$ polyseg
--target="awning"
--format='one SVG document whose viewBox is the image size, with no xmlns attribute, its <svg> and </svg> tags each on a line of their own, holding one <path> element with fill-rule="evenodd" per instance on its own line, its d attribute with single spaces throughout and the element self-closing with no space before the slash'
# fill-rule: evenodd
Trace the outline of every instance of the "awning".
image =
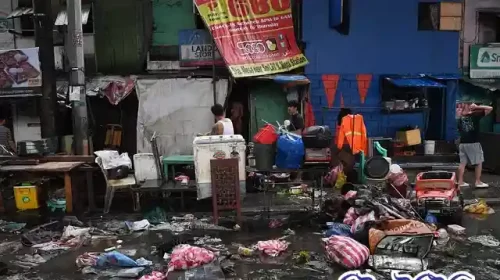
<svg viewBox="0 0 500 280">
<path fill-rule="evenodd" d="M 500 79 L 472 79 L 465 77 L 461 79 L 465 82 L 478 87 L 489 90 L 490 91 L 496 91 L 500 89 Z"/>
<path fill-rule="evenodd" d="M 441 88 L 445 88 L 446 86 L 445 85 L 425 77 L 386 77 L 385 79 L 389 82 L 398 87 L 422 87 Z"/>
<path fill-rule="evenodd" d="M 54 25 L 59 26 L 67 25 L 68 23 L 68 17 L 67 12 L 66 10 L 62 10 L 57 16 L 56 20 Z M 89 18 L 91 7 L 90 5 L 84 5 L 86 6 L 82 6 L 82 23 L 83 25 L 87 24 Z"/>
<path fill-rule="evenodd" d="M 6 18 L 9 19 L 15 18 L 27 15 L 33 15 L 34 11 L 33 8 L 18 7 L 18 8 L 11 12 Z"/>
<path fill-rule="evenodd" d="M 454 74 L 444 74 L 440 75 L 425 75 L 428 77 L 437 80 L 457 80 L 462 78 L 462 75 Z"/>
<path fill-rule="evenodd" d="M 285 86 L 306 85 L 310 84 L 310 80 L 306 77 L 302 75 L 285 75 L 282 74 L 278 75 L 269 75 L 254 77 L 251 79 L 264 80 L 271 80 L 277 83 L 287 85 Z"/>
</svg>

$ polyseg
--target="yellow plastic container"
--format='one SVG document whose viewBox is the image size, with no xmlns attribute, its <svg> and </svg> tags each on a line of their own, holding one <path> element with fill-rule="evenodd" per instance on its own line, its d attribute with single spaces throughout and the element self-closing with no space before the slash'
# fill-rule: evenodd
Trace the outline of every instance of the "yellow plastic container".
<svg viewBox="0 0 500 280">
<path fill-rule="evenodd" d="M 38 209 L 39 207 L 38 194 L 38 187 L 36 186 L 15 186 L 14 189 L 14 195 L 16 203 L 16 207 L 20 210 Z"/>
</svg>

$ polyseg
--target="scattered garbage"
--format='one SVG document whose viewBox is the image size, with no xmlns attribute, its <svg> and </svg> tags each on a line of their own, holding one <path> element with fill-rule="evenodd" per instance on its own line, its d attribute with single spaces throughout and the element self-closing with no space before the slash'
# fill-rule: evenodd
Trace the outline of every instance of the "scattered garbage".
<svg viewBox="0 0 500 280">
<path fill-rule="evenodd" d="M 348 224 L 330 222 L 328 223 L 327 224 L 328 229 L 325 233 L 325 237 L 328 237 L 336 235 L 350 237 L 352 236 L 351 231 L 351 226 L 347 225 Z"/>
<path fill-rule="evenodd" d="M 129 221 L 125 222 L 126 225 L 129 230 L 133 232 L 146 230 L 149 229 L 150 225 L 149 221 L 146 219 L 144 219 L 140 221 L 130 222 Z"/>
<path fill-rule="evenodd" d="M 349 237 L 341 236 L 333 236 L 324 240 L 325 246 L 325 250 L 329 260 L 344 267 L 348 269 L 355 269 L 361 267 L 367 260 L 370 255 L 370 251 L 367 247 L 353 239 Z"/>
<path fill-rule="evenodd" d="M 418 272 L 422 271 L 427 270 L 428 266 L 428 261 L 424 259 L 415 258 L 395 257 L 384 255 L 371 255 L 368 260 L 368 265 L 375 270 L 397 270 L 409 272 Z"/>
<path fill-rule="evenodd" d="M 171 217 L 159 206 L 144 214 L 144 219 L 133 217 L 130 221 L 97 219 L 85 223 L 71 216 L 27 230 L 22 226 L 0 220 L 0 231 L 11 233 L 22 231 L 21 240 L 0 243 L 0 255 L 8 255 L 21 251 L 22 254 L 10 259 L 8 264 L 28 270 L 41 265 L 59 254 L 85 246 L 93 245 L 75 259 L 76 268 L 83 274 L 91 274 L 98 278 L 166 279 L 173 270 L 183 279 L 220 279 L 238 277 L 238 262 L 269 264 L 282 264 L 282 269 L 257 269 L 246 277 L 254 277 L 258 271 L 269 276 L 281 275 L 283 279 L 292 275 L 306 279 L 324 279 L 325 273 L 334 273 L 332 263 L 349 270 L 371 267 L 374 276 L 394 270 L 415 273 L 428 269 L 429 260 L 433 261 L 453 257 L 453 265 L 472 254 L 459 251 L 464 247 L 469 248 L 473 242 L 488 247 L 499 247 L 500 242 L 490 235 L 465 237 L 466 228 L 458 224 L 449 225 L 442 228 L 435 214 L 427 213 L 424 220 L 413 209 L 409 199 L 403 193 L 398 197 L 391 197 L 384 186 L 363 186 L 343 182 L 339 194 L 326 191 L 321 194 L 326 196 L 317 212 L 304 215 L 303 222 L 297 223 L 295 214 L 279 216 L 274 215 L 272 220 L 258 225 L 267 229 L 269 240 L 253 243 L 261 238 L 260 232 L 254 236 L 255 228 L 246 224 L 226 227 L 214 225 L 210 218 L 200 218 L 191 214 Z M 491 212 L 486 204 L 480 201 L 470 206 L 469 210 L 482 214 Z M 316 252 L 303 245 L 312 242 L 322 243 L 325 252 Z M 302 186 L 298 186 L 290 191 L 297 196 L 309 192 Z M 392 176 L 393 184 L 399 185 L 406 175 Z M 303 226 L 319 226 L 311 231 Z M 296 274 L 298 270 L 306 271 L 303 276 Z M 342 174 L 330 174 L 336 176 L 338 181 Z M 458 238 L 470 241 L 461 243 Z M 488 250 L 479 246 L 479 251 Z M 0 276 L 3 268 L 0 262 Z"/>
<path fill-rule="evenodd" d="M 447 228 L 448 232 L 453 234 L 456 235 L 464 235 L 465 233 L 466 228 L 463 227 L 459 225 L 454 224 L 452 225 L 448 225 Z"/>
<path fill-rule="evenodd" d="M 26 223 L 22 223 L 10 222 L 2 220 L 0 220 L 0 232 L 13 233 L 21 231 L 26 225 Z"/>
<path fill-rule="evenodd" d="M 450 239 L 448 232 L 443 228 L 442 228 L 438 230 L 436 234 L 437 239 L 436 241 L 437 245 L 438 245 L 442 246 L 447 244 Z"/>
<path fill-rule="evenodd" d="M 474 243 L 478 243 L 484 246 L 491 247 L 496 247 L 500 246 L 500 241 L 497 240 L 497 239 L 490 235 L 481 235 L 477 236 L 473 236 L 468 238 L 469 241 Z"/>
<path fill-rule="evenodd" d="M 254 254 L 254 250 L 250 248 L 240 246 L 239 248 L 238 246 L 238 254 L 242 256 L 249 257 L 253 255 Z"/>
<path fill-rule="evenodd" d="M 121 267 L 129 267 L 148 266 L 152 264 L 145 259 L 141 258 L 136 261 L 125 255 L 121 253 L 116 251 L 111 252 L 100 255 L 97 261 L 96 265 L 102 267 L 110 266 Z"/>
<path fill-rule="evenodd" d="M 464 211 L 469 213 L 476 214 L 485 214 L 489 215 L 490 214 L 494 214 L 495 212 L 492 208 L 488 206 L 484 200 L 480 200 L 479 202 L 469 205 L 468 205 L 464 207 Z"/>
<path fill-rule="evenodd" d="M 270 240 L 266 241 L 261 241 L 257 242 L 257 249 L 262 252 L 272 257 L 276 257 L 277 256 L 288 248 L 289 243 L 285 241 L 281 240 Z"/>
<path fill-rule="evenodd" d="M 139 280 L 163 280 L 167 278 L 167 275 L 161 272 L 155 271 L 147 275 L 142 276 Z"/>
<path fill-rule="evenodd" d="M 144 214 L 144 218 L 148 220 L 151 224 L 159 224 L 164 223 L 168 221 L 166 212 L 163 208 L 159 207 L 155 207 L 154 209 Z"/>
<path fill-rule="evenodd" d="M 174 249 L 170 257 L 170 261 L 168 265 L 170 270 L 184 270 L 193 268 L 207 264 L 215 260 L 215 255 L 213 252 L 206 249 L 189 245 L 183 244 L 174 248 Z"/>
</svg>

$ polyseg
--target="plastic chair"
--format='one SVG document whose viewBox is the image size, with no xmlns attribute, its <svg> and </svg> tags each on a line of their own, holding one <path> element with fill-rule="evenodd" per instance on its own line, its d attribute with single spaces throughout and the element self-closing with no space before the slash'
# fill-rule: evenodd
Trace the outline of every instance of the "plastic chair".
<svg viewBox="0 0 500 280">
<path fill-rule="evenodd" d="M 128 189 L 132 197 L 134 210 L 136 209 L 136 202 L 132 187 L 136 185 L 136 181 L 134 175 L 129 175 L 125 178 L 121 179 L 108 179 L 107 172 L 104 168 L 102 164 L 102 159 L 97 156 L 96 163 L 100 168 L 103 174 L 106 184 L 106 193 L 105 197 L 104 210 L 103 209 L 104 214 L 109 213 L 112 203 L 114 196 L 115 191 L 118 190 Z"/>
</svg>

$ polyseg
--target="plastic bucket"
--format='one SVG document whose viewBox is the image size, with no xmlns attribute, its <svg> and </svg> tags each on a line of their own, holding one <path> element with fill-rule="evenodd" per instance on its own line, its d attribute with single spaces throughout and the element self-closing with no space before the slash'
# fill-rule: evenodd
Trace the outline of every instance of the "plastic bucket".
<svg viewBox="0 0 500 280">
<path fill-rule="evenodd" d="M 424 154 L 427 155 L 434 155 L 435 153 L 435 141 L 433 140 L 425 140 L 424 143 Z"/>
<path fill-rule="evenodd" d="M 253 138 L 253 142 L 260 144 L 267 144 L 265 145 L 273 144 L 277 141 L 278 137 L 277 133 L 272 125 L 267 124 L 262 128 L 259 131 Z"/>
</svg>

